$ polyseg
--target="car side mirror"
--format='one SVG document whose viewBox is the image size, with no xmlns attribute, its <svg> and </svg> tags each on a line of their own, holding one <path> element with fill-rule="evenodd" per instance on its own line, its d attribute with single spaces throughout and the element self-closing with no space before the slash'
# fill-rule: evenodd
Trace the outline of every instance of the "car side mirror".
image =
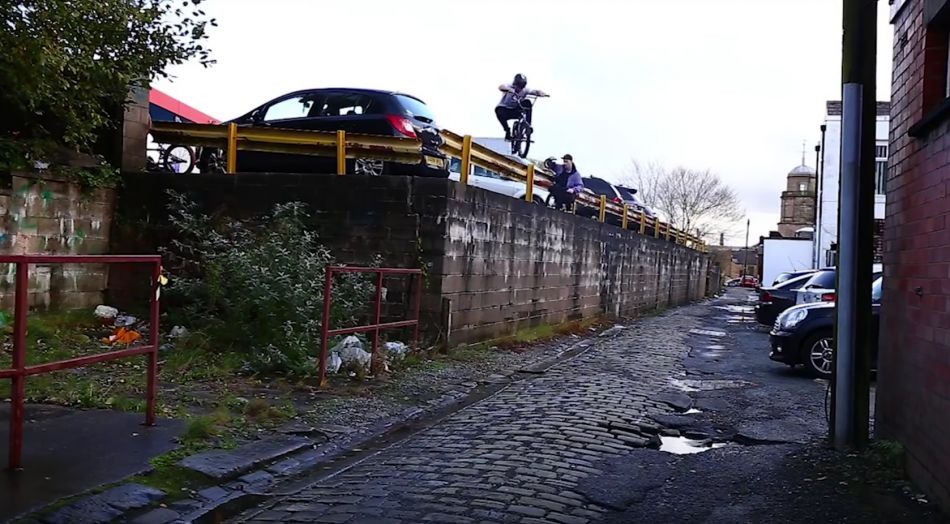
<svg viewBox="0 0 950 524">
<path fill-rule="evenodd" d="M 264 114 L 263 110 L 259 108 L 255 110 L 250 114 L 250 118 L 252 122 L 257 123 L 263 121 Z"/>
</svg>

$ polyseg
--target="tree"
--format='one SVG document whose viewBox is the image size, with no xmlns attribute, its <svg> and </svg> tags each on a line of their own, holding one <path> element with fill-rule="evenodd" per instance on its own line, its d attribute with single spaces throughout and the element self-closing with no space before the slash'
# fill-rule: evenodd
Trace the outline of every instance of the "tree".
<svg viewBox="0 0 950 524">
<path fill-rule="evenodd" d="M 643 164 L 634 161 L 631 172 L 625 176 L 628 185 L 632 185 L 638 189 L 638 195 L 644 203 L 657 210 L 675 227 L 711 242 L 717 241 L 720 234 L 731 235 L 746 215 L 738 196 L 718 175 L 709 170 L 695 170 L 682 167 L 667 169 L 655 163 Z"/>
<path fill-rule="evenodd" d="M 82 151 L 88 149 L 102 130 L 114 125 L 114 110 L 125 105 L 131 86 L 147 86 L 151 79 L 166 76 L 165 67 L 196 58 L 205 66 L 212 64 L 208 49 L 202 45 L 208 25 L 217 25 L 200 8 L 201 0 L 0 0 L 0 114 L 4 115 L 0 127 L 0 138 L 35 143 L 50 142 Z"/>
</svg>

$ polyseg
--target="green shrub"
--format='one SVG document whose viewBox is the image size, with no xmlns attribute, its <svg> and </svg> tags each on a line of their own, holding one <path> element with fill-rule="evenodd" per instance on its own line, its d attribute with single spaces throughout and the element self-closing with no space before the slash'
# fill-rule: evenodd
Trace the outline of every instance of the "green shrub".
<svg viewBox="0 0 950 524">
<path fill-rule="evenodd" d="M 197 211 L 197 206 L 182 195 L 171 192 L 170 217 L 177 234 L 170 248 L 166 250 L 172 275 L 169 298 L 172 304 L 178 302 L 186 324 L 206 335 L 214 350 L 235 351 L 245 354 L 246 370 L 258 374 L 308 375 L 316 370 L 315 358 L 319 349 L 323 304 L 323 290 L 326 266 L 334 262 L 329 250 L 320 244 L 316 234 L 307 228 L 308 217 L 301 203 L 277 204 L 269 215 L 254 221 L 226 221 L 218 223 Z M 344 274 L 334 281 L 331 321 L 334 327 L 359 324 L 374 290 L 372 280 L 365 275 Z"/>
</svg>

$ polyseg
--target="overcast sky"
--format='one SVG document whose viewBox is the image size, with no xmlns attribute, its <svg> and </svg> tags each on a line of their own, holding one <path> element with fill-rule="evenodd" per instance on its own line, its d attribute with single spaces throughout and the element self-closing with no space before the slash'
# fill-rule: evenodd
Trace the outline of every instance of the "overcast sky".
<svg viewBox="0 0 950 524">
<path fill-rule="evenodd" d="M 752 221 L 752 239 L 777 227 L 780 194 L 788 171 L 801 162 L 803 140 L 807 140 L 807 162 L 812 167 L 826 100 L 840 98 L 841 0 L 345 0 L 206 0 L 203 8 L 220 22 L 209 42 L 218 64 L 207 70 L 191 63 L 171 70 L 175 81 L 158 81 L 155 86 L 219 119 L 231 119 L 285 92 L 310 87 L 368 87 L 404 91 L 426 100 L 444 127 L 463 134 L 494 136 L 501 132 L 492 110 L 500 97 L 496 87 L 520 71 L 529 77 L 529 86 L 549 91 L 553 98 L 542 100 L 535 111 L 535 157 L 572 153 L 582 173 L 617 180 L 633 159 L 714 170 L 738 191 Z M 878 99 L 889 99 L 892 28 L 887 23 L 887 1 L 880 2 Z M 731 243 L 742 244 L 744 235 L 737 235 Z"/>
</svg>

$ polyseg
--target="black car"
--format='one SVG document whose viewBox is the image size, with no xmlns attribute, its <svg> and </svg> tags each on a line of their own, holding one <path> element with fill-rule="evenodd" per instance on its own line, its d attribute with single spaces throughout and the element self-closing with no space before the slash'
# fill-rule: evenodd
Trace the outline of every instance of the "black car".
<svg viewBox="0 0 950 524">
<path fill-rule="evenodd" d="M 776 286 L 782 283 L 795 278 L 800 277 L 804 275 L 809 275 L 814 273 L 819 270 L 811 269 L 806 270 L 802 270 L 796 271 L 784 272 L 778 275 L 773 282 L 771 286 Z"/>
<path fill-rule="evenodd" d="M 340 130 L 349 133 L 390 136 L 421 139 L 423 152 L 418 165 L 400 164 L 368 159 L 347 159 L 347 173 L 373 175 L 392 174 L 448 177 L 446 157 L 439 150 L 442 139 L 433 114 L 423 101 L 410 95 L 396 92 L 362 89 L 340 88 L 303 90 L 287 94 L 270 101 L 231 121 L 241 126 L 332 132 Z M 336 159 L 332 157 L 253 151 L 238 151 L 237 163 L 240 172 L 336 173 Z M 199 166 L 202 172 L 221 172 L 224 166 L 220 150 L 206 148 L 201 151 Z"/>
<path fill-rule="evenodd" d="M 797 304 L 798 291 L 810 280 L 811 272 L 787 280 L 772 287 L 759 289 L 759 294 L 755 309 L 756 320 L 763 325 L 772 326 L 779 314 Z"/>
<path fill-rule="evenodd" d="M 584 186 L 585 192 L 599 202 L 601 196 L 605 196 L 608 203 L 613 203 L 622 206 L 623 200 L 620 193 L 613 184 L 603 179 L 591 176 L 582 178 Z M 583 217 L 592 218 L 599 218 L 599 204 L 594 207 L 578 199 L 576 207 L 576 214 Z M 608 222 L 616 225 L 620 225 L 620 218 L 614 215 L 608 213 L 605 218 Z"/>
<path fill-rule="evenodd" d="M 771 352 L 770 359 L 792 366 L 803 365 L 810 374 L 816 377 L 829 378 L 832 374 L 834 343 L 833 332 L 835 302 L 820 302 L 800 305 L 788 309 L 779 316 L 770 335 Z M 883 278 L 877 278 L 872 285 L 872 362 L 876 362 L 878 350 L 879 318 Z"/>
</svg>

